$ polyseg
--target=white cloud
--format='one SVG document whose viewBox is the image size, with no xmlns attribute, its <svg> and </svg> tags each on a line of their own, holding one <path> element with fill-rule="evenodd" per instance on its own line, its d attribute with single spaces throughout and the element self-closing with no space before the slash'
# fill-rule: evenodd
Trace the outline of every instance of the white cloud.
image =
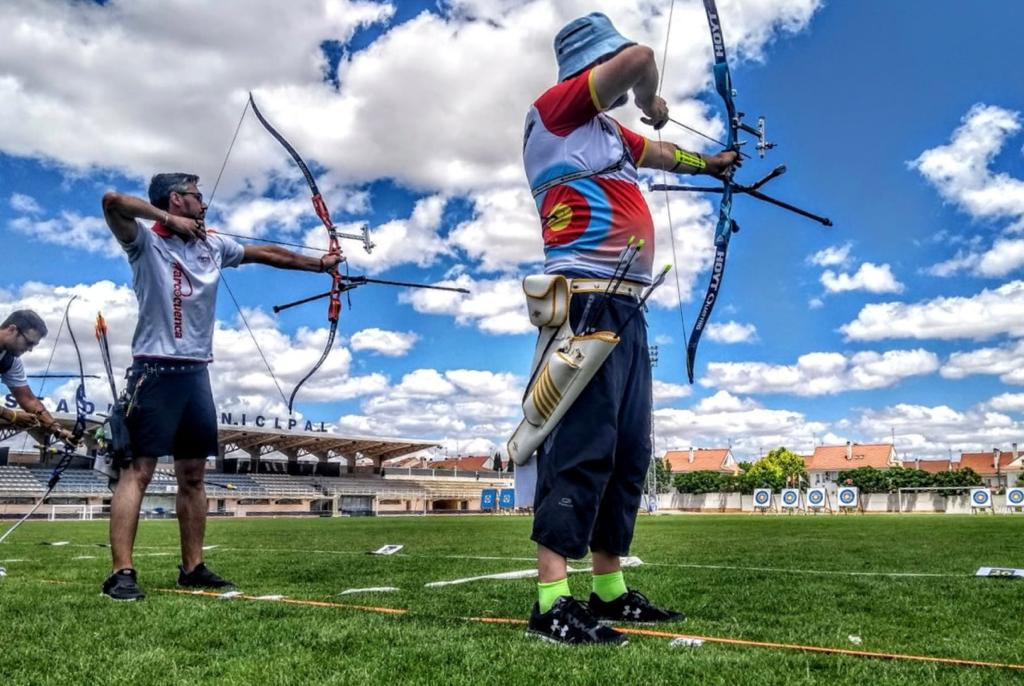
<svg viewBox="0 0 1024 686">
<path fill-rule="evenodd" d="M 28 214 L 41 214 L 42 208 L 34 198 L 28 195 L 17 193 L 13 193 L 10 198 L 9 203 L 12 209 L 19 213 Z"/>
<path fill-rule="evenodd" d="M 349 430 L 391 435 L 424 436 L 442 439 L 452 454 L 488 453 L 508 439 L 521 416 L 521 398 L 524 379 L 512 374 L 477 370 L 459 369 L 442 372 L 434 369 L 419 369 L 405 376 L 397 386 L 387 389 L 364 401 L 361 406 L 362 414 L 342 416 L 338 421 L 339 426 Z"/>
<path fill-rule="evenodd" d="M 942 277 L 951 276 L 965 271 L 977 276 L 989 278 L 999 278 L 1004 277 L 1024 266 L 1024 239 L 1014 238 L 998 238 L 988 250 L 981 252 L 966 252 L 959 251 L 955 257 L 930 267 L 927 272 L 933 275 Z"/>
<path fill-rule="evenodd" d="M 319 358 L 326 344 L 327 330 L 301 328 L 293 338 L 281 332 L 275 319 L 260 310 L 246 309 L 245 313 L 249 326 L 270 366 L 269 372 L 249 333 L 237 315 L 232 321 L 218 321 L 214 333 L 214 363 L 209 366 L 217 406 L 227 411 L 237 410 L 287 416 L 286 399 L 294 386 Z M 132 288 L 106 281 L 69 287 L 30 282 L 14 293 L 0 292 L 0 312 L 26 308 L 36 310 L 51 330 L 39 347 L 23 359 L 31 373 L 43 371 L 58 335 L 65 306 L 72 295 L 79 296 L 70 309 L 70 321 L 82 352 L 86 374 L 98 374 L 104 378 L 87 382 L 88 396 L 103 410 L 112 399 L 92 333 L 97 312 L 101 310 L 107 322 L 115 380 L 120 389 L 123 383 L 125 369 L 132 360 L 131 342 L 137 319 L 137 304 Z M 321 369 L 300 390 L 297 403 L 335 402 L 340 398 L 349 398 L 384 392 L 388 387 L 388 377 L 378 372 L 355 376 L 351 374 L 351 351 L 336 344 Z M 65 327 L 60 333 L 50 372 L 77 373 L 77 360 Z M 59 389 L 50 382 L 44 384 L 48 394 L 58 389 L 66 397 L 72 397 L 75 381 L 68 381 Z"/>
<path fill-rule="evenodd" d="M 815 253 L 807 258 L 808 264 L 825 267 L 836 266 L 846 264 L 850 258 L 850 254 L 852 249 L 852 243 L 848 242 L 841 246 L 831 246 Z"/>
<path fill-rule="evenodd" d="M 893 406 L 865 411 L 854 421 L 854 427 L 861 432 L 867 442 L 890 442 L 893 432 L 896 437 L 896 448 L 901 458 L 908 457 L 958 459 L 961 452 L 984 451 L 991 450 L 994 445 L 1008 448 L 1012 442 L 1019 441 L 1024 429 L 1024 422 L 1019 422 L 1000 412 L 990 410 L 989 403 L 982 403 L 966 410 L 958 410 L 947 405 L 926 406 L 901 403 Z"/>
<path fill-rule="evenodd" d="M 760 362 L 710 363 L 701 382 L 703 386 L 720 388 L 733 393 L 757 394 L 772 393 L 786 393 L 801 396 L 831 395 L 844 392 L 889 387 L 908 377 L 930 374 L 939 369 L 939 359 L 935 354 L 921 349 L 913 350 L 893 350 L 882 353 L 872 352 L 861 352 L 848 356 L 838 353 L 811 353 L 800 356 L 795 365 L 774 365 Z"/>
<path fill-rule="evenodd" d="M 827 293 L 834 293 L 854 291 L 866 291 L 872 293 L 901 293 L 905 287 L 894 277 L 889 264 L 876 265 L 866 261 L 858 268 L 857 272 L 852 275 L 845 273 L 838 273 L 828 270 L 822 273 L 820 280 Z"/>
<path fill-rule="evenodd" d="M 750 324 L 745 324 L 733 321 L 720 323 L 714 322 L 707 325 L 706 334 L 709 339 L 722 343 L 732 344 L 739 343 L 752 343 L 758 340 L 756 325 Z"/>
<path fill-rule="evenodd" d="M 450 241 L 478 263 L 481 270 L 486 272 L 501 271 L 516 271 L 520 265 L 537 263 L 543 260 L 543 246 L 540 227 L 535 204 L 524 182 L 517 188 L 506 188 L 477 192 L 470 195 L 474 208 L 473 218 L 456 226 L 450 233 Z"/>
<path fill-rule="evenodd" d="M 456 392 L 456 387 L 444 378 L 437 370 L 429 369 L 419 369 L 404 376 L 400 384 L 396 387 L 397 397 L 406 398 L 432 398 L 449 396 Z"/>
<path fill-rule="evenodd" d="M 367 254 L 362 248 L 348 249 L 346 253 L 351 267 L 375 274 L 397 265 L 412 264 L 422 267 L 430 266 L 442 255 L 451 254 L 440 234 L 444 210 L 447 202 L 445 197 L 435 195 L 418 200 L 409 218 L 404 220 L 394 220 L 370 229 L 370 236 L 375 245 L 371 254 Z M 323 229 L 314 229 L 312 235 L 323 235 Z"/>
<path fill-rule="evenodd" d="M 994 106 L 976 104 L 964 116 L 960 127 L 955 130 L 949 144 L 926 151 L 909 164 L 934 186 L 943 198 L 977 218 L 1019 218 L 1024 216 L 1024 182 L 1003 173 L 994 173 L 989 167 L 1009 137 L 1019 132 L 1021 126 L 1019 113 Z"/>
<path fill-rule="evenodd" d="M 811 444 L 815 436 L 819 436 L 827 430 L 827 424 L 807 420 L 800 412 L 768 408 L 748 399 L 742 399 L 722 391 L 686 409 L 666 408 L 655 411 L 656 452 L 662 453 L 667 449 L 684 449 L 688 447 L 722 448 L 732 444 L 735 457 L 740 460 L 750 460 L 778 446 L 786 446 L 798 451 Z"/>
<path fill-rule="evenodd" d="M 390 331 L 377 328 L 369 328 L 356 332 L 351 336 L 350 343 L 352 350 L 357 351 L 369 350 L 378 354 L 390 357 L 400 357 L 408 354 L 420 337 L 414 332 L 404 332 Z"/>
<path fill-rule="evenodd" d="M 1000 412 L 1007 412 L 1020 413 L 1024 412 L 1024 393 L 1003 393 L 990 399 L 984 406 Z"/>
<path fill-rule="evenodd" d="M 555 29 L 574 16 L 599 8 L 611 13 L 620 29 L 638 42 L 658 46 L 664 42 L 662 8 L 602 1 L 452 2 L 400 24 L 391 24 L 395 5 L 379 2 L 298 0 L 284 4 L 270 0 L 251 0 L 242 19 L 230 3 L 197 4 L 186 0 L 136 0 L 102 5 L 7 2 L 0 8 L 0 148 L 7 154 L 42 157 L 74 170 L 115 169 L 143 180 L 155 170 L 180 167 L 179 140 L 191 141 L 190 165 L 208 182 L 214 179 L 251 87 L 265 116 L 307 157 L 322 166 L 321 190 L 330 201 L 339 188 L 387 177 L 406 187 L 444 195 L 523 189 L 523 176 L 519 152 L 526 105 L 554 81 L 555 67 L 550 45 Z M 712 133 L 722 130 L 717 111 L 694 97 L 711 85 L 707 63 L 711 47 L 701 7 L 687 5 L 678 7 L 664 93 L 677 116 Z M 250 116 L 243 123 L 217 196 L 222 203 L 238 192 L 262 194 L 271 183 L 285 184 L 291 196 L 302 197 L 301 180 L 287 155 Z M 821 3 L 810 0 L 774 0 L 735 12 L 727 8 L 729 50 L 740 59 L 762 59 L 764 48 L 782 35 L 803 30 Z M 342 53 L 336 84 L 324 82 L 328 65 L 321 46 L 326 40 L 344 46 L 361 26 L 381 30 L 381 35 L 366 48 Z M 177 83 L 190 94 L 168 106 L 151 106 L 164 100 L 166 83 Z M 639 123 L 639 113 L 628 107 L 621 112 L 627 125 L 652 133 Z M 680 130 L 670 138 L 690 147 L 698 145 Z M 458 126 L 451 122 L 485 122 L 483 126 Z M 495 209 L 480 195 L 481 208 Z"/>
<path fill-rule="evenodd" d="M 673 384 L 655 379 L 653 381 L 653 395 L 655 405 L 660 405 L 666 402 L 689 396 L 692 394 L 692 388 L 688 385 Z"/>
<path fill-rule="evenodd" d="M 955 256 L 927 268 L 924 272 L 930 275 L 943 278 L 953 276 L 961 272 L 968 271 L 975 271 L 981 259 L 981 254 L 976 252 L 965 252 L 960 249 Z"/>
<path fill-rule="evenodd" d="M 0 147 L 9 154 L 44 157 L 81 170 L 97 167 L 117 168 L 144 178 L 154 170 L 180 167 L 180 140 L 190 141 L 193 163 L 205 177 L 216 171 L 251 83 L 258 90 L 279 88 L 298 112 L 310 105 L 309 92 L 329 93 L 329 85 L 321 83 L 324 60 L 319 47 L 322 40 L 348 40 L 358 27 L 385 21 L 393 12 L 392 5 L 369 2 L 298 0 L 284 4 L 268 0 L 249 1 L 243 17 L 231 3 L 196 4 L 185 0 L 134 0 L 103 5 L 8 2 L 0 6 Z M 305 129 L 281 126 L 301 149 L 313 150 L 316 137 L 303 135 L 327 127 L 314 108 L 305 112 Z M 164 86 L 175 82 L 190 95 L 168 106 Z M 265 153 L 277 143 L 266 139 Z M 132 92 L 131 99 L 117 96 Z"/>
<path fill-rule="evenodd" d="M 83 216 L 75 212 L 62 212 L 59 218 L 44 220 L 37 220 L 24 216 L 15 218 L 9 222 L 9 227 L 14 231 L 34 240 L 63 247 L 72 247 L 109 258 L 119 257 L 124 254 L 102 218 L 94 216 Z"/>
<path fill-rule="evenodd" d="M 941 376 L 951 379 L 962 379 L 972 375 L 996 375 L 1003 383 L 1015 385 L 1024 385 L 1024 341 L 1017 341 L 1000 346 L 952 353 L 941 371 Z"/>
<path fill-rule="evenodd" d="M 1024 335 L 1024 281 L 1012 281 L 992 290 L 987 289 L 973 296 L 940 297 L 912 304 L 896 302 L 869 304 L 862 309 L 855 320 L 839 327 L 848 340 L 879 340 L 892 338 L 933 339 L 970 338 L 980 340 L 1003 334 L 1014 336 Z"/>
<path fill-rule="evenodd" d="M 467 288 L 472 292 L 468 295 L 432 290 L 419 290 L 403 292 L 400 297 L 401 302 L 411 303 L 416 311 L 424 314 L 451 315 L 459 325 L 476 327 L 484 333 L 497 335 L 508 334 L 525 334 L 537 331 L 529 321 L 520 280 L 515 278 L 505 278 L 494 280 L 474 280 L 465 274 L 453 280 L 443 281 L 437 284 Z"/>
</svg>

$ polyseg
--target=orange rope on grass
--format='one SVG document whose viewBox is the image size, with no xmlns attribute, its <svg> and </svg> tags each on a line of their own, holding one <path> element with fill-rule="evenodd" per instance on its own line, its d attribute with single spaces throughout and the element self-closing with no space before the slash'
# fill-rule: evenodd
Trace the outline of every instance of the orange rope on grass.
<svg viewBox="0 0 1024 686">
<path fill-rule="evenodd" d="M 351 609 L 383 614 L 402 615 L 409 613 L 407 609 L 370 606 L 303 599 L 283 598 L 263 598 L 256 596 L 241 594 L 231 598 L 288 604 L 315 607 L 322 607 L 342 609 Z M 157 592 L 184 595 L 200 596 L 204 597 L 221 598 L 224 594 L 214 592 L 179 589 L 155 589 Z"/>
<path fill-rule="evenodd" d="M 1024 671 L 1024 664 L 995 662 L 933 656 L 880 652 L 830 647 L 687 634 L 638 628 L 618 626 L 614 628 L 624 634 L 670 639 L 685 638 L 720 644 L 821 654 L 948 665 L 952 666 L 998 668 Z M 401 616 L 409 614 L 409 609 L 349 604 L 305 599 L 285 598 L 263 598 L 256 596 L 241 594 L 229 597 L 253 601 L 274 602 L 301 606 L 346 609 Z M 491 624 L 526 625 L 528 621 L 517 618 L 491 617 L 464 617 L 459 619 L 466 621 Z M 171 594 L 212 598 L 222 598 L 222 593 L 176 589 L 154 589 L 158 592 Z M 40 580 L 44 583 L 74 585 L 74 581 Z"/>
</svg>

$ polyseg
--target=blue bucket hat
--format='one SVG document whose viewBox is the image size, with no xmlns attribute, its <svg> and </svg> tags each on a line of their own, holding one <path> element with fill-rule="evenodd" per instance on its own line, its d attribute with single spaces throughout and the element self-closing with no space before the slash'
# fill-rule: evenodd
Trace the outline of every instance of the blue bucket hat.
<svg viewBox="0 0 1024 686">
<path fill-rule="evenodd" d="M 559 83 L 578 74 L 601 58 L 611 56 L 636 43 L 624 37 L 616 30 L 606 15 L 596 12 L 571 21 L 560 30 L 554 40 L 554 49 L 559 69 L 558 78 Z"/>
</svg>

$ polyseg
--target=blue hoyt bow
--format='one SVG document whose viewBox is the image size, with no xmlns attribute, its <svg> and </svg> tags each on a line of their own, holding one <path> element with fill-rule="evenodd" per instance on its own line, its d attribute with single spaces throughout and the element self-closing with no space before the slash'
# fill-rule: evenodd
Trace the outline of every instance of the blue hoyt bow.
<svg viewBox="0 0 1024 686">
<path fill-rule="evenodd" d="M 690 384 L 694 383 L 694 366 L 698 343 L 716 302 L 724 274 L 727 251 L 731 235 L 739 231 L 739 225 L 731 218 L 732 202 L 734 194 L 746 194 L 813 220 L 827 226 L 832 226 L 831 220 L 766 195 L 758 189 L 787 170 L 781 165 L 750 186 L 735 182 L 732 169 L 721 177 L 722 187 L 687 186 L 666 184 L 653 184 L 650 190 L 673 191 L 708 192 L 722 193 L 714 238 L 715 252 L 709 284 L 698 315 L 687 341 L 687 373 Z M 757 136 L 756 148 L 760 157 L 775 145 L 765 140 L 765 119 L 760 117 L 756 128 L 742 122 L 745 113 L 737 111 L 719 14 L 714 0 L 703 0 L 713 45 L 714 59 L 713 73 L 717 92 L 724 102 L 728 120 L 728 134 L 725 142 L 718 141 L 726 151 L 733 151 L 742 157 L 741 146 L 746 142 L 739 139 L 739 131 L 743 131 Z"/>
</svg>

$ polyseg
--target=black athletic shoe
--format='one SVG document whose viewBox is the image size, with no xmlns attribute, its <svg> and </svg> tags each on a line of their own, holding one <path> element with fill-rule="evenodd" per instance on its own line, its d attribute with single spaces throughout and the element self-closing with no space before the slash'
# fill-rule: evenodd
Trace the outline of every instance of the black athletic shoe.
<svg viewBox="0 0 1024 686">
<path fill-rule="evenodd" d="M 132 601 L 144 599 L 145 595 L 137 584 L 137 571 L 128 567 L 117 571 L 110 575 L 104 582 L 102 586 L 102 593 L 113 600 L 124 601 Z"/>
<path fill-rule="evenodd" d="M 211 588 L 218 588 L 235 587 L 232 582 L 221 577 L 216 574 L 205 565 L 205 563 L 200 563 L 190 572 L 185 571 L 182 565 L 179 565 L 179 570 L 178 585 L 186 587 Z"/>
<path fill-rule="evenodd" d="M 646 596 L 635 590 L 631 590 L 611 601 L 605 602 L 597 595 L 592 592 L 588 605 L 593 615 L 599 620 L 613 622 L 625 622 L 651 624 L 652 623 L 685 620 L 685 615 L 680 612 L 659 608 L 651 603 Z"/>
<path fill-rule="evenodd" d="M 533 606 L 526 634 L 557 643 L 574 645 L 587 644 L 624 645 L 629 641 L 625 635 L 599 623 L 588 610 L 586 604 L 569 597 L 560 597 L 548 612 L 541 614 L 537 602 Z"/>
</svg>

